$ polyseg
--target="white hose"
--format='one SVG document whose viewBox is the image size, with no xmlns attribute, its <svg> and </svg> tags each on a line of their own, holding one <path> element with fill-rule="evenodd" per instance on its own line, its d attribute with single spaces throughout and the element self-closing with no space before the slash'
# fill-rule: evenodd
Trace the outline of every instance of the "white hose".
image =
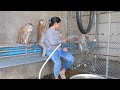
<svg viewBox="0 0 120 90">
<path fill-rule="evenodd" d="M 44 67 L 51 57 L 54 53 L 62 44 L 59 44 L 51 54 L 47 59 L 41 68 L 39 72 L 39 79 L 41 79 L 41 73 Z"/>
</svg>

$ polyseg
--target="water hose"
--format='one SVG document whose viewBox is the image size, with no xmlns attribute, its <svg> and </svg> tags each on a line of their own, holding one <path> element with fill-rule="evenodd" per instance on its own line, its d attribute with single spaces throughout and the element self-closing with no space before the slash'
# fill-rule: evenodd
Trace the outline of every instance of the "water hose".
<svg viewBox="0 0 120 90">
<path fill-rule="evenodd" d="M 51 57 L 54 53 L 62 44 L 59 44 L 54 50 L 51 54 L 47 59 L 43 65 L 42 66 L 39 72 L 39 79 L 41 79 L 41 73 L 44 67 Z"/>
</svg>

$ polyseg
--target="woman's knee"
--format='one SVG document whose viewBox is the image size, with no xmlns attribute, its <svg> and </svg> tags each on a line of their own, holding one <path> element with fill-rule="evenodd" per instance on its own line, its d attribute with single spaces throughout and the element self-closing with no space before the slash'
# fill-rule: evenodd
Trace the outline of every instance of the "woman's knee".
<svg viewBox="0 0 120 90">
<path fill-rule="evenodd" d="M 71 63 L 73 63 L 75 59 L 73 55 L 69 54 L 68 58 L 67 56 L 67 61 Z"/>
</svg>

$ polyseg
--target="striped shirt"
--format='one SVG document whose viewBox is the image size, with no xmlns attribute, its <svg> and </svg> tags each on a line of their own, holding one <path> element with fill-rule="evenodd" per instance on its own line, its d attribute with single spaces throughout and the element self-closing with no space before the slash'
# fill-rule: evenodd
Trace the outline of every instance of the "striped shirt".
<svg viewBox="0 0 120 90">
<path fill-rule="evenodd" d="M 45 33 L 45 37 L 44 40 L 47 47 L 47 50 L 54 50 L 61 42 L 62 44 L 62 39 L 60 37 L 58 33 L 59 33 L 59 32 L 51 27 L 47 29 Z M 61 47 L 57 48 L 60 49 L 61 49 Z"/>
</svg>

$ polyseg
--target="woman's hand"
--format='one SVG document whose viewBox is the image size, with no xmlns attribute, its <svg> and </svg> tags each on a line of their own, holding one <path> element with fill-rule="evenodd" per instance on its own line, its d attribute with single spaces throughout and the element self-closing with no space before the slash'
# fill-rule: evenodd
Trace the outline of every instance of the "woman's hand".
<svg viewBox="0 0 120 90">
<path fill-rule="evenodd" d="M 67 39 L 65 38 L 61 40 L 63 41 L 61 42 L 66 43 L 67 41 Z"/>
<path fill-rule="evenodd" d="M 63 48 L 63 51 L 68 52 L 68 49 L 67 48 Z"/>
</svg>

